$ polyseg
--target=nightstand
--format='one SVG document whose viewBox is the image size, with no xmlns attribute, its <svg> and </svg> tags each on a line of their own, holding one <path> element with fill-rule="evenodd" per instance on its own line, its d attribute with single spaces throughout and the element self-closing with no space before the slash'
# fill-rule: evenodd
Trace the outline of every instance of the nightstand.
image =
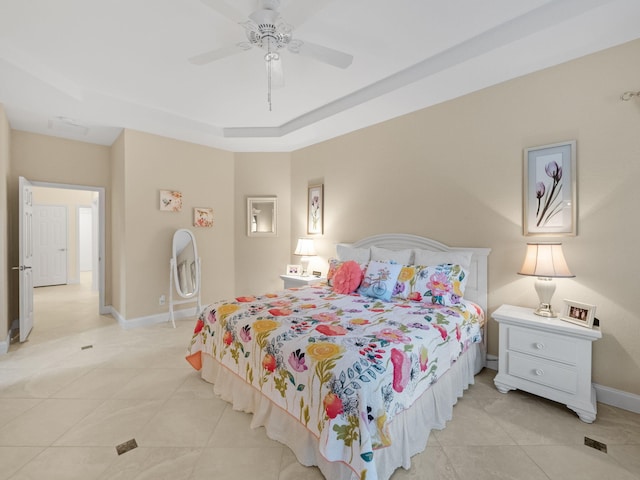
<svg viewBox="0 0 640 480">
<path fill-rule="evenodd" d="M 284 274 L 279 276 L 283 280 L 285 289 L 304 286 L 321 282 L 327 278 L 323 277 L 310 276 L 304 276 L 286 275 Z"/>
<path fill-rule="evenodd" d="M 546 318 L 535 315 L 532 309 L 502 304 L 491 316 L 499 323 L 499 370 L 493 382 L 502 394 L 514 389 L 519 389 L 564 404 L 577 413 L 580 419 L 589 424 L 595 420 L 597 411 L 595 390 L 591 381 L 592 355 L 592 342 L 602 337 L 599 328 L 590 329 L 554 318 Z"/>
</svg>

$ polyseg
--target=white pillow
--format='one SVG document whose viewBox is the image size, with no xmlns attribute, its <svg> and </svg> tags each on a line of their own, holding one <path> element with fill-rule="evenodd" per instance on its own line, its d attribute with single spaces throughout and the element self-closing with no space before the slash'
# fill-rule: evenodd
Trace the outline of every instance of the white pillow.
<svg viewBox="0 0 640 480">
<path fill-rule="evenodd" d="M 413 251 L 411 249 L 399 250 L 391 250 L 373 246 L 371 248 L 371 260 L 375 261 L 384 262 L 395 263 L 403 265 L 407 265 L 412 264 Z"/>
<path fill-rule="evenodd" d="M 438 252 L 419 249 L 414 249 L 414 265 L 433 266 L 443 264 L 457 264 L 468 270 L 470 268 L 473 252 L 467 251 L 462 251 Z"/>
<path fill-rule="evenodd" d="M 365 264 L 369 262 L 370 258 L 370 248 L 357 248 L 349 246 L 342 244 L 336 244 L 336 250 L 337 256 L 340 261 L 347 261 L 352 260 L 360 264 Z"/>
</svg>

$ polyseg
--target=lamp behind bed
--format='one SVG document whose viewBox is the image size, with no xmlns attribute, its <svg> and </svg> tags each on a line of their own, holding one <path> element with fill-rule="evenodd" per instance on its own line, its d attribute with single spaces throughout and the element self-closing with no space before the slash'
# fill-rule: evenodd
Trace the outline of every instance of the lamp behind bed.
<svg viewBox="0 0 640 480">
<path fill-rule="evenodd" d="M 310 261 L 310 257 L 316 255 L 313 239 L 309 238 L 299 238 L 297 244 L 294 254 L 301 256 L 302 276 L 308 276 L 308 266 Z"/>
</svg>

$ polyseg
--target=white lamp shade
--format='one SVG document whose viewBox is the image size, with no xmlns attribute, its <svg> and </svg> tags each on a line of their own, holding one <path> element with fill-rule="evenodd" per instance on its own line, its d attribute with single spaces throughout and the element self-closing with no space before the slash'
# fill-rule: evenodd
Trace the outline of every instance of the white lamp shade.
<svg viewBox="0 0 640 480">
<path fill-rule="evenodd" d="M 563 254 L 561 243 L 528 243 L 525 259 L 523 264 L 518 274 L 525 275 L 549 278 L 564 277 L 576 277 L 570 271 Z"/>
<path fill-rule="evenodd" d="M 300 238 L 298 240 L 296 248 L 294 252 L 295 255 L 308 256 L 316 256 L 313 239 L 307 238 Z"/>
</svg>

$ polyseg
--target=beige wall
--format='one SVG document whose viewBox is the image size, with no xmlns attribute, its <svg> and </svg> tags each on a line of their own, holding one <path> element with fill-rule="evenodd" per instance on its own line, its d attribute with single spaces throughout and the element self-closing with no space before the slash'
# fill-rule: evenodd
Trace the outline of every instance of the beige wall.
<svg viewBox="0 0 640 480">
<path fill-rule="evenodd" d="M 106 236 L 105 251 L 110 252 L 110 235 L 111 213 L 109 206 L 110 186 L 110 148 L 108 147 L 19 131 L 11 130 L 10 173 L 8 180 L 8 202 L 11 215 L 9 224 L 13 231 L 9 245 L 9 262 L 17 262 L 18 256 L 17 241 L 18 177 L 23 176 L 31 181 L 97 187 L 104 188 L 107 201 L 105 210 Z M 111 256 L 107 253 L 105 261 L 105 304 L 111 304 Z M 12 281 L 10 292 L 10 318 L 18 318 L 17 283 Z"/>
<path fill-rule="evenodd" d="M 235 225 L 236 260 L 235 264 L 236 278 L 235 289 L 237 294 L 258 294 L 283 288 L 283 284 L 279 276 L 284 273 L 292 252 L 291 237 L 291 186 L 291 155 L 287 153 L 235 154 L 235 204 L 236 208 Z M 247 237 L 247 197 L 272 197 L 277 197 L 278 206 L 277 225 L 277 237 Z"/>
<path fill-rule="evenodd" d="M 534 279 L 516 275 L 523 260 L 526 242 L 540 239 L 522 235 L 522 149 L 572 139 L 577 140 L 578 214 L 578 237 L 562 238 L 565 255 L 576 279 L 558 279 L 553 306 L 562 311 L 564 298 L 597 305 L 597 317 L 601 320 L 603 336 L 594 346 L 594 382 L 640 395 L 640 316 L 635 299 L 639 283 L 640 250 L 633 244 L 640 233 L 640 217 L 631 209 L 640 204 L 640 134 L 640 101 L 620 102 L 620 93 L 638 88 L 640 64 L 640 40 L 530 75 L 293 153 L 292 162 L 292 239 L 304 232 L 306 185 L 322 178 L 325 186 L 325 235 L 316 243 L 324 259 L 334 255 L 334 244 L 384 232 L 403 232 L 427 236 L 453 246 L 491 247 L 489 263 L 489 312 L 503 303 L 536 306 Z M 497 323 L 489 322 L 489 353 L 497 354 Z"/>
<path fill-rule="evenodd" d="M 177 229 L 188 228 L 195 234 L 199 255 L 202 260 L 202 297 L 204 302 L 233 296 L 235 279 L 234 266 L 234 209 L 233 205 L 234 179 L 233 153 L 134 131 L 125 130 L 122 171 L 118 171 L 119 195 L 117 210 L 120 224 L 116 231 L 121 244 L 118 248 L 120 259 L 120 312 L 127 320 L 168 311 L 166 305 L 160 306 L 158 300 L 161 295 L 169 296 L 169 266 L 173 234 Z M 159 193 L 161 189 L 181 191 L 183 195 L 183 207 L 181 212 L 159 211 Z M 212 207 L 214 212 L 214 226 L 210 228 L 193 228 L 193 207 Z"/>
<path fill-rule="evenodd" d="M 0 103 L 0 227 L 1 225 L 0 234 L 0 342 L 7 342 L 6 336 L 10 327 L 8 300 L 9 271 L 8 256 L 9 231 L 8 224 L 7 184 L 9 173 L 10 147 L 10 127 L 3 107 Z"/>
</svg>

